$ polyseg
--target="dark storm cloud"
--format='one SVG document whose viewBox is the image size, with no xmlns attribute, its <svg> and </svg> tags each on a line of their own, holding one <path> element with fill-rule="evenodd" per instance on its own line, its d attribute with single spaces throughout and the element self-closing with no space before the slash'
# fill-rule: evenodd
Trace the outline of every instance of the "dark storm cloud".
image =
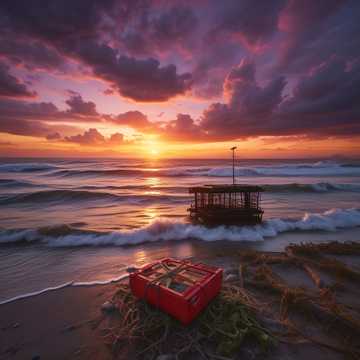
<svg viewBox="0 0 360 360">
<path fill-rule="evenodd" d="M 275 0 L 271 1 L 265 0 L 259 0 L 255 2 L 251 0 L 232 0 L 225 3 L 221 2 L 212 1 L 215 10 L 214 21 L 215 25 L 210 31 L 211 36 L 235 35 L 240 37 L 240 39 L 246 42 L 250 45 L 262 44 L 266 41 L 277 31 L 278 19 L 280 12 L 286 4 L 286 0 Z"/>
<path fill-rule="evenodd" d="M 29 90 L 26 85 L 18 80 L 15 76 L 11 75 L 9 71 L 11 69 L 4 63 L 0 63 L 0 96 L 9 97 L 33 97 L 37 94 L 34 92 Z"/>
<path fill-rule="evenodd" d="M 136 21 L 131 23 L 125 30 L 121 36 L 121 41 L 127 50 L 136 55 L 150 54 L 155 50 L 165 51 L 173 47 L 181 47 L 188 48 L 192 42 L 192 37 L 198 25 L 198 19 L 192 8 L 183 4 L 175 4 L 174 6 L 163 9 L 158 9 L 152 12 L 147 7 L 141 14 Z"/>
<path fill-rule="evenodd" d="M 226 79 L 224 85 L 225 96 L 228 100 L 226 104 L 218 103 L 212 104 L 204 113 L 200 125 L 210 138 L 235 138 L 236 136 L 243 137 L 249 136 L 265 129 L 273 113 L 277 108 L 283 99 L 282 92 L 286 83 L 284 77 L 279 77 L 274 79 L 264 86 L 259 86 L 255 77 L 255 66 L 253 62 L 243 60 L 239 65 L 231 70 Z"/>
<path fill-rule="evenodd" d="M 69 92 L 71 93 L 71 97 L 67 100 L 66 99 L 66 104 L 71 108 L 67 111 L 71 114 L 85 116 L 97 116 L 98 114 L 97 112 L 95 103 L 91 101 L 85 102 L 79 93 Z"/>
<path fill-rule="evenodd" d="M 303 77 L 294 89 L 292 95 L 286 98 L 282 95 L 285 84 L 284 78 L 278 78 L 271 81 L 264 87 L 260 87 L 256 84 L 254 63 L 243 62 L 236 68 L 231 71 L 225 82 L 225 90 L 228 96 L 228 104 L 212 104 L 204 113 L 200 126 L 210 137 L 214 136 L 219 138 L 230 139 L 252 136 L 277 135 L 307 135 L 317 137 L 324 137 L 334 135 L 360 135 L 360 104 L 359 100 L 360 78 L 360 62 L 355 63 L 348 69 L 343 61 L 334 58 L 319 67 L 310 75 Z"/>
<path fill-rule="evenodd" d="M 346 62 L 335 57 L 320 66 L 312 74 L 302 78 L 294 89 L 293 96 L 284 101 L 279 111 L 277 129 L 278 131 L 301 132 L 318 135 L 360 135 L 360 61 L 355 62 L 349 67 Z"/>
<path fill-rule="evenodd" d="M 181 114 L 164 129 L 163 136 L 169 139 L 184 141 L 210 141 L 231 140 L 250 137 L 265 136 L 305 136 L 313 138 L 322 138 L 332 136 L 350 136 L 360 135 L 360 103 L 359 99 L 360 79 L 360 61 L 356 62 L 349 66 L 343 61 L 335 57 L 320 66 L 309 75 L 302 77 L 290 96 L 283 96 L 286 83 L 284 77 L 278 77 L 270 81 L 264 86 L 259 85 L 256 78 L 256 68 L 253 62 L 244 60 L 228 74 L 224 84 L 226 103 L 213 103 L 206 109 L 197 123 L 188 115 Z"/>
<path fill-rule="evenodd" d="M 230 0 L 223 2 L 214 0 L 187 2 L 176 1 L 124 0 L 48 0 L 45 5 L 42 0 L 2 0 L 0 4 L 0 56 L 11 63 L 34 69 L 56 69 L 70 59 L 75 60 L 80 67 L 108 84 L 107 93 L 116 92 L 124 97 L 142 102 L 165 101 L 193 90 L 193 95 L 205 98 L 217 97 L 216 101 L 207 108 L 198 120 L 181 113 L 167 125 L 150 122 L 146 115 L 138 111 L 106 116 L 98 114 L 94 102 L 83 100 L 79 94 L 73 94 L 67 101 L 69 109 L 62 111 L 51 103 L 39 103 L 0 100 L 0 121 L 12 119 L 22 121 L 104 121 L 130 126 L 141 131 L 157 131 L 167 138 L 193 141 L 218 140 L 265 135 L 306 135 L 317 136 L 359 134 L 359 105 L 360 13 L 360 2 L 356 0 L 278 0 L 270 1 Z M 23 83 L 5 70 L 0 78 L 0 82 L 12 83 L 13 93 L 30 92 Z M 89 134 L 80 134 L 78 140 L 97 135 L 93 132 Z"/>
<path fill-rule="evenodd" d="M 103 18 L 104 13 L 110 13 L 114 6 L 115 0 L 60 0 L 50 0 L 45 2 L 41 0 L 2 0 L 0 4 L 1 15 L 0 20 L 0 25 L 3 30 L 15 30 L 21 34 L 32 35 L 36 37 L 61 43 L 74 37 L 84 37 L 94 36 L 98 31 L 98 26 Z"/>
<path fill-rule="evenodd" d="M 128 2 L 116 2 L 109 0 L 105 1 L 101 0 L 59 1 L 52 0 L 47 2 L 47 6 L 43 6 L 43 2 L 34 0 L 31 6 L 25 1 L 10 1 L 4 0 L 0 5 L 3 15 L 0 19 L 0 26 L 8 31 L 15 31 L 44 40 L 68 56 L 74 57 L 81 60 L 84 64 L 91 67 L 95 75 L 108 82 L 125 97 L 140 101 L 165 101 L 174 96 L 185 93 L 190 87 L 190 74 L 177 74 L 176 66 L 171 64 L 162 67 L 157 59 L 152 58 L 144 59 L 137 59 L 123 54 L 103 41 L 102 30 L 107 28 L 103 15 L 113 18 L 124 7 L 132 8 Z M 156 29 L 159 37 L 163 31 L 171 31 L 176 33 L 176 26 L 173 30 L 170 23 L 165 20 L 160 21 Z M 172 18 L 184 17 L 184 14 L 175 12 Z M 160 41 L 165 41 L 165 33 Z"/>
<path fill-rule="evenodd" d="M 121 56 L 112 48 L 105 44 L 100 45 L 91 41 L 84 41 L 77 44 L 75 48 L 75 53 L 84 61 L 91 66 L 96 75 L 112 84 L 112 85 L 121 95 L 135 100 L 144 102 L 155 101 L 165 101 L 179 94 L 183 94 L 189 89 L 190 85 L 191 75 L 187 73 L 182 74 L 178 74 L 175 65 L 160 66 L 160 62 L 152 58 L 144 59 L 138 59 L 126 56 Z"/>
<path fill-rule="evenodd" d="M 280 29 L 285 36 L 284 41 L 280 44 L 279 61 L 275 71 L 300 72 L 305 72 L 313 66 L 319 66 L 321 62 L 325 61 L 331 56 L 335 55 L 349 59 L 359 57 L 360 40 L 358 35 L 360 31 L 360 24 L 358 20 L 360 15 L 360 2 L 356 0 L 324 0 L 314 1 L 308 0 L 298 1 L 290 0 L 281 15 L 279 23 Z"/>
<path fill-rule="evenodd" d="M 0 37 L 0 57 L 5 57 L 14 64 L 21 64 L 30 70 L 35 69 L 61 69 L 62 66 L 65 60 L 63 58 L 54 48 L 47 46 L 42 42 L 38 41 L 34 41 L 27 39 L 18 39 L 14 36 L 10 38 L 6 36 L 3 38 Z"/>
</svg>

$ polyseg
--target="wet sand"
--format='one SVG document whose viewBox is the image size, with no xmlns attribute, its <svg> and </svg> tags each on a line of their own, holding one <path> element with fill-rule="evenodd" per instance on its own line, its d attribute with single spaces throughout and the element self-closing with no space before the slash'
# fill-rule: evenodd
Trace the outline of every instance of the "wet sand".
<svg viewBox="0 0 360 360">
<path fill-rule="evenodd" d="M 82 286 L 70 286 L 31 297 L 14 301 L 0 306 L 0 359 L 114 359 L 111 348 L 105 345 L 102 330 L 114 324 L 114 318 L 101 310 L 102 303 L 112 299 L 120 283 L 104 285 Z M 291 343 L 281 341 L 265 356 L 253 347 L 245 346 L 240 353 L 242 359 L 307 359 L 345 359 L 344 354 L 338 352 L 310 341 Z M 281 260 L 277 261 L 277 255 L 284 256 L 284 253 L 262 253 L 253 251 L 252 256 L 256 253 L 266 266 L 270 266 L 275 279 L 281 278 L 290 286 L 294 288 L 303 288 L 310 294 L 315 294 L 327 285 L 323 282 L 318 289 L 303 269 L 294 268 L 289 262 Z M 324 333 L 320 325 L 323 320 L 319 319 L 309 321 L 309 317 L 298 312 L 296 303 L 289 311 L 289 318 L 297 324 L 304 333 L 331 344 L 342 344 L 341 334 L 334 329 L 329 333 Z M 360 294 L 358 285 L 358 279 L 353 280 L 345 279 L 340 289 L 336 291 L 337 300 L 355 311 L 354 320 L 359 315 L 360 307 Z M 201 261 L 224 267 L 229 270 L 238 266 L 239 257 L 232 248 L 232 254 L 226 253 L 226 249 L 213 252 L 212 256 Z M 262 300 L 274 306 L 274 312 L 278 311 L 278 303 L 273 293 L 264 292 L 253 286 L 253 275 L 252 264 L 247 264 L 249 285 L 249 289 Z M 354 271 L 358 271 L 359 255 L 354 256 L 347 254 L 335 256 L 337 260 L 344 258 Z M 337 277 L 323 275 L 323 270 L 318 271 L 324 281 L 332 282 L 328 286 L 335 286 L 338 281 Z M 359 346 L 352 339 L 350 345 Z M 229 281 L 225 274 L 224 281 Z M 271 331 L 274 326 L 269 324 Z"/>
<path fill-rule="evenodd" d="M 97 322 L 102 315 L 101 310 L 101 305 L 110 298 L 115 290 L 115 284 L 81 287 L 68 287 L 6 304 L 0 306 L 0 359 L 111 359 L 111 354 L 104 344 L 97 330 Z"/>
</svg>

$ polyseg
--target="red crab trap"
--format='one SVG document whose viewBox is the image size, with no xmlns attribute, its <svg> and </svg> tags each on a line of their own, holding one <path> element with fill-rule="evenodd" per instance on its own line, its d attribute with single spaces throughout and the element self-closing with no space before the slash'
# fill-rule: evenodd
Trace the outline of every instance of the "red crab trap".
<svg viewBox="0 0 360 360">
<path fill-rule="evenodd" d="M 133 294 L 137 297 L 143 299 L 154 306 L 173 316 L 185 325 L 189 324 L 208 304 L 219 292 L 221 288 L 222 278 L 222 269 L 200 263 L 194 264 L 184 261 L 166 258 L 147 265 L 130 274 L 130 287 Z"/>
</svg>

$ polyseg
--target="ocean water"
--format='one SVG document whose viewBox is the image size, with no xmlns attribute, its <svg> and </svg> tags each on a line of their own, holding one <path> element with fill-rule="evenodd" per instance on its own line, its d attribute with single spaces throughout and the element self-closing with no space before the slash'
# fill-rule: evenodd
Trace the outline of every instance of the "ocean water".
<svg viewBox="0 0 360 360">
<path fill-rule="evenodd" d="M 127 265 L 142 263 L 166 256 L 185 258 L 194 257 L 199 258 L 219 246 L 244 247 L 272 250 L 281 250 L 290 242 L 342 240 L 360 241 L 360 161 L 288 160 L 238 160 L 236 164 L 236 183 L 261 185 L 266 189 L 261 200 L 264 212 L 264 224 L 250 227 L 217 227 L 209 229 L 188 223 L 187 210 L 191 199 L 187 187 L 206 184 L 226 184 L 232 181 L 232 169 L 230 160 L 156 160 L 150 161 L 115 159 L 1 159 L 0 164 L 0 302 L 22 295 L 65 284 L 82 285 L 95 282 L 107 282 L 122 276 Z"/>
</svg>

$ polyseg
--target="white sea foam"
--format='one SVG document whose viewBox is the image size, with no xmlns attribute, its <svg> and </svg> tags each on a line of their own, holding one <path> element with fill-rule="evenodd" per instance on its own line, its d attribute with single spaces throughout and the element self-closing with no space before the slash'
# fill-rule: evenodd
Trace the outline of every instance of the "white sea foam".
<svg viewBox="0 0 360 360">
<path fill-rule="evenodd" d="M 130 275 L 126 273 L 116 277 L 105 280 L 100 280 L 81 282 L 75 282 L 71 281 L 57 286 L 45 288 L 38 291 L 30 292 L 25 294 L 19 295 L 9 299 L 0 302 L 0 305 L 2 305 L 19 300 L 36 296 L 49 292 L 65 288 L 70 286 L 75 287 L 93 286 L 98 285 L 105 285 L 109 284 L 123 280 Z"/>
<path fill-rule="evenodd" d="M 32 297 L 43 294 L 44 293 L 60 289 L 70 286 L 74 283 L 71 282 L 68 282 L 57 286 L 51 287 L 50 287 L 37 291 L 24 294 L 8 299 L 4 301 L 0 302 L 0 305 L 2 305 L 19 300 L 26 298 Z"/>
<path fill-rule="evenodd" d="M 0 233 L 0 243 L 8 243 L 19 241 L 30 242 L 38 240 L 51 247 L 92 246 L 115 246 L 134 245 L 147 242 L 164 241 L 172 241 L 190 239 L 196 239 L 206 241 L 226 240 L 231 241 L 261 241 L 269 237 L 274 237 L 280 233 L 292 231 L 334 231 L 338 229 L 355 227 L 360 226 L 360 211 L 356 209 L 333 209 L 320 213 L 305 213 L 301 219 L 270 219 L 259 225 L 242 227 L 234 226 L 228 227 L 222 226 L 207 228 L 201 225 L 193 225 L 188 223 L 163 219 L 158 219 L 151 224 L 137 229 L 103 233 L 71 231 L 67 230 L 62 236 L 56 226 L 53 236 L 49 228 L 45 234 L 38 230 L 6 230 Z"/>
<path fill-rule="evenodd" d="M 101 285 L 105 285 L 123 280 L 130 276 L 128 275 L 130 274 L 125 273 L 127 274 L 123 274 L 117 277 L 104 280 L 100 280 L 81 282 L 74 282 L 73 281 L 72 286 L 88 286 Z"/>
</svg>

